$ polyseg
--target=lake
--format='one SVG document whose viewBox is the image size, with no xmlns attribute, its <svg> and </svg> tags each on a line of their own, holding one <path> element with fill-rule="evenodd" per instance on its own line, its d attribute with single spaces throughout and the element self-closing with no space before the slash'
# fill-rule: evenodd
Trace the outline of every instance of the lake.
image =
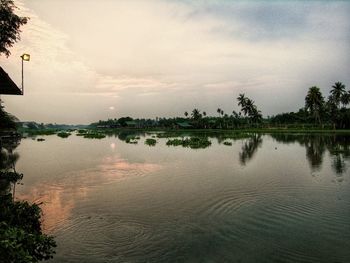
<svg viewBox="0 0 350 263">
<path fill-rule="evenodd" d="M 208 134 L 195 135 L 207 138 L 212 144 L 205 147 L 168 146 L 166 136 L 149 133 L 135 134 L 141 138 L 134 139 L 138 144 L 127 143 L 128 133 L 111 134 L 103 139 L 87 139 L 73 134 L 65 140 L 55 135 L 42 137 L 45 141 L 39 142 L 30 138 L 23 139 L 16 149 L 20 156 L 15 169 L 24 174 L 23 185 L 16 187 L 16 198 L 42 203 L 43 215 L 43 225 L 45 232 L 55 236 L 57 243 L 57 253 L 51 262 L 257 262 L 350 262 L 350 135 L 273 134 L 269 135 L 249 134 L 242 135 Z M 144 144 L 146 138 L 153 138 L 157 140 L 155 147 Z M 175 134 L 180 140 L 192 134 Z"/>
</svg>

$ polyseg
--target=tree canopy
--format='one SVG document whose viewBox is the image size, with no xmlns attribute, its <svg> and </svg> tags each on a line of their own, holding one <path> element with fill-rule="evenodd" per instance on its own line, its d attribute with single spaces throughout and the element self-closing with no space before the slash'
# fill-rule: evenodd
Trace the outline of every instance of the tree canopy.
<svg viewBox="0 0 350 263">
<path fill-rule="evenodd" d="M 310 88 L 306 96 L 305 101 L 305 109 L 309 111 L 314 118 L 315 122 L 317 122 L 321 123 L 321 119 L 320 116 L 322 112 L 324 105 L 324 99 L 321 92 L 319 88 L 315 86 L 314 86 Z"/>
<path fill-rule="evenodd" d="M 16 7 L 13 0 L 0 0 L 0 55 L 4 53 L 7 58 L 11 53 L 9 49 L 20 39 L 20 34 L 21 32 L 20 27 L 28 22 L 28 17 L 21 17 L 15 14 Z"/>
</svg>

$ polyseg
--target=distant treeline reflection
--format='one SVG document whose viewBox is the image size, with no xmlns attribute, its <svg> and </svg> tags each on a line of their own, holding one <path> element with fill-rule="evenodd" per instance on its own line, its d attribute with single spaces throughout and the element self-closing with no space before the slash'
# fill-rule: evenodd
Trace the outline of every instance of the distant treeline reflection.
<svg viewBox="0 0 350 263">
<path fill-rule="evenodd" d="M 141 137 L 150 137 L 158 139 L 166 139 L 166 145 L 171 146 L 181 146 L 196 149 L 211 147 L 210 139 L 216 139 L 218 143 L 231 146 L 233 141 L 242 141 L 242 145 L 239 154 L 239 160 L 242 165 L 247 165 L 248 162 L 253 159 L 262 145 L 264 136 L 270 136 L 279 143 L 288 144 L 297 143 L 306 148 L 306 157 L 310 165 L 312 171 L 319 171 L 322 166 L 325 154 L 328 152 L 332 159 L 332 168 L 339 176 L 338 181 L 344 180 L 340 175 L 344 174 L 347 170 L 346 160 L 350 159 L 350 135 L 328 134 L 301 134 L 273 133 L 268 135 L 264 135 L 260 133 L 237 133 L 185 132 L 162 132 L 156 133 L 132 131 L 121 131 L 108 135 L 117 137 L 123 142 L 137 144 Z M 191 141 L 196 142 L 195 146 L 191 147 Z"/>
<path fill-rule="evenodd" d="M 287 144 L 290 143 L 298 143 L 306 148 L 306 156 L 309 162 L 311 168 L 314 172 L 321 169 L 325 153 L 328 151 L 332 158 L 332 167 L 336 174 L 341 175 L 347 171 L 346 160 L 350 158 L 350 136 L 346 135 L 338 135 L 334 134 L 330 135 L 322 134 L 323 135 L 309 134 L 271 134 L 270 136 L 278 142 Z M 343 178 L 340 176 L 337 180 L 342 182 Z"/>
</svg>

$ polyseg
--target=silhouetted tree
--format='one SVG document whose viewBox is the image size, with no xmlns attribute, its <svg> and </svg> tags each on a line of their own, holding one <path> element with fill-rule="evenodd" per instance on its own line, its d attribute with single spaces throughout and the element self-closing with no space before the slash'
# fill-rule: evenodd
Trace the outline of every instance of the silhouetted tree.
<svg viewBox="0 0 350 263">
<path fill-rule="evenodd" d="M 202 119 L 202 116 L 199 110 L 195 108 L 195 110 L 194 108 L 191 114 L 193 120 L 198 121 L 201 117 Z"/>
<path fill-rule="evenodd" d="M 16 129 L 16 124 L 17 118 L 14 116 L 5 111 L 4 107 L 1 100 L 0 101 L 0 128 L 3 129 Z"/>
<path fill-rule="evenodd" d="M 343 97 L 347 94 L 345 89 L 345 85 L 340 82 L 336 82 L 332 87 L 330 94 L 331 94 L 329 98 L 329 99 L 335 104 L 338 110 L 340 107 L 340 105 L 344 99 Z"/>
<path fill-rule="evenodd" d="M 345 85 L 340 82 L 336 82 L 332 87 L 327 103 L 327 109 L 329 113 L 331 119 L 335 128 L 336 126 L 340 128 L 346 127 L 350 127 L 349 126 L 348 122 L 350 122 L 350 113 L 348 109 L 346 109 L 346 107 L 350 102 L 350 90 L 348 93 L 345 89 Z"/>
<path fill-rule="evenodd" d="M 248 121 L 248 123 L 250 118 L 254 123 L 260 122 L 262 119 L 262 115 L 260 110 L 258 110 L 256 106 L 254 101 L 249 98 L 245 97 L 245 95 L 243 94 L 239 94 L 238 98 L 237 96 L 238 104 L 240 107 L 241 105 L 241 112 L 243 112 L 243 114 L 249 118 Z"/>
<path fill-rule="evenodd" d="M 20 40 L 20 31 L 21 33 L 20 27 L 27 23 L 28 18 L 19 16 L 14 13 L 16 7 L 13 0 L 0 0 L 0 55 L 3 54 L 7 57 L 12 53 L 8 50 L 13 46 L 13 44 Z"/>
<path fill-rule="evenodd" d="M 317 121 L 320 125 L 321 123 L 321 118 L 320 116 L 323 110 L 324 106 L 324 98 L 319 88 L 315 86 L 311 87 L 309 90 L 306 97 L 305 98 L 305 109 L 308 110 L 313 117 L 315 121 L 315 124 Z"/>
</svg>

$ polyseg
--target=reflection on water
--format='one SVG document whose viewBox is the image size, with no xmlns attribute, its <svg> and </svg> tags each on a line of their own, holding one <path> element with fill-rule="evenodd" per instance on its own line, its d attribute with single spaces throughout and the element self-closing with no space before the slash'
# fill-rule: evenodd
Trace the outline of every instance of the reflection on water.
<svg viewBox="0 0 350 263">
<path fill-rule="evenodd" d="M 19 144 L 19 140 L 17 138 L 16 140 L 0 141 L 0 171 L 11 171 L 16 172 L 16 164 L 19 158 L 19 154 L 15 152 L 14 152 L 16 148 Z M 15 196 L 15 189 L 17 181 L 11 178 L 0 178 L 0 195 L 4 195 L 8 194 L 11 190 L 11 188 L 12 188 L 13 192 L 12 195 Z M 13 183 L 12 187 L 11 186 L 11 183 Z"/>
<path fill-rule="evenodd" d="M 350 157 L 350 135 L 339 135 L 335 134 L 331 135 L 303 134 L 304 135 L 296 134 L 271 134 L 271 137 L 277 141 L 283 143 L 298 143 L 306 148 L 306 156 L 312 170 L 316 171 L 321 169 L 323 161 L 326 151 L 331 155 L 332 159 L 332 167 L 335 172 L 339 175 L 343 174 L 347 171 L 346 162 Z"/>
<path fill-rule="evenodd" d="M 23 178 L 23 174 L 16 172 L 16 164 L 19 159 L 19 154 L 14 152 L 15 148 L 19 145 L 19 138 L 5 137 L 0 137 L 0 262 L 34 262 L 50 259 L 55 252 L 56 243 L 52 237 L 42 233 L 41 210 L 38 204 L 27 203 L 27 200 L 16 200 L 16 186 Z"/>
<path fill-rule="evenodd" d="M 97 167 L 89 169 L 83 169 L 78 172 L 66 172 L 62 178 L 53 182 L 48 187 L 47 183 L 40 183 L 30 188 L 30 192 L 23 193 L 17 197 L 21 199 L 28 199 L 41 204 L 44 217 L 43 224 L 43 229 L 47 232 L 52 233 L 55 229 L 60 227 L 70 216 L 76 205 L 76 200 L 82 200 L 87 198 L 90 191 L 92 191 L 97 187 L 112 183 L 117 180 L 124 179 L 131 176 L 142 176 L 158 170 L 162 167 L 158 164 L 146 163 L 131 163 L 117 156 L 108 156 L 101 159 L 101 163 Z"/>
<path fill-rule="evenodd" d="M 347 170 L 346 161 L 350 156 L 350 135 L 324 134 L 294 134 L 282 133 L 283 134 L 273 133 L 265 136 L 270 136 L 280 143 L 286 144 L 297 143 L 305 147 L 307 160 L 309 161 L 310 167 L 313 172 L 321 170 L 324 156 L 327 152 L 332 156 L 332 167 L 337 174 L 344 174 Z M 219 144 L 230 139 L 234 141 L 238 140 L 242 141 L 242 146 L 239 155 L 239 160 L 242 165 L 246 165 L 255 155 L 263 143 L 263 138 L 262 134 L 254 133 L 229 133 L 191 132 L 174 132 L 158 133 L 142 132 L 135 130 L 127 131 L 110 132 L 106 135 L 116 137 L 122 141 L 127 141 L 128 138 L 143 137 L 149 136 L 163 138 L 207 138 L 208 140 L 211 138 L 216 138 L 218 143 Z M 115 150 L 115 143 L 111 143 L 110 147 Z M 211 147 L 209 145 L 202 148 Z"/>
<path fill-rule="evenodd" d="M 46 230 L 57 237 L 58 244 L 57 255 L 52 262 L 266 262 L 350 262 L 350 231 L 349 218 L 350 194 L 348 190 L 348 176 L 350 137 L 343 135 L 247 134 L 243 135 L 217 134 L 195 134 L 194 137 L 204 137 L 212 142 L 210 147 L 199 149 L 166 146 L 168 137 L 190 137 L 192 133 L 158 135 L 134 132 L 114 133 L 102 140 L 87 140 L 80 137 L 72 136 L 65 140 L 48 136 L 43 143 L 24 139 L 18 150 L 21 155 L 18 165 L 26 175 L 23 186 L 19 188 L 18 196 L 43 203 L 44 225 Z M 157 136 L 156 147 L 145 146 L 144 139 Z M 125 142 L 131 136 L 140 136 L 138 145 L 131 145 Z M 232 146 L 228 147 L 221 144 L 225 140 L 232 141 Z M 309 175 L 316 172 L 320 175 L 317 181 Z"/>
<path fill-rule="evenodd" d="M 262 144 L 263 142 L 261 134 L 253 134 L 250 138 L 246 139 L 243 143 L 241 151 L 239 155 L 240 157 L 240 161 L 242 165 L 246 165 L 247 161 L 251 160 L 258 149 Z"/>
</svg>

